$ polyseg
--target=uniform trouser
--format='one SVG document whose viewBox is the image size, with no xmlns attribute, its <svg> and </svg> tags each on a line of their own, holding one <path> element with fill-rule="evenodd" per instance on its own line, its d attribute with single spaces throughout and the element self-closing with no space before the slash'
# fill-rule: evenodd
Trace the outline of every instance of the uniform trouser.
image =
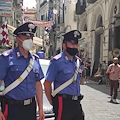
<svg viewBox="0 0 120 120">
<path fill-rule="evenodd" d="M 64 98 L 61 96 L 57 96 L 53 98 L 53 109 L 55 113 L 55 120 L 84 120 L 83 114 L 82 107 L 79 101 L 77 100 L 73 100 L 65 98 Z"/>
<path fill-rule="evenodd" d="M 36 120 L 36 104 L 34 100 L 32 103 L 28 105 L 14 104 L 5 104 L 5 108 L 4 115 L 6 119 L 7 120 Z"/>
<path fill-rule="evenodd" d="M 118 86 L 118 80 L 109 80 L 110 88 L 110 95 L 113 96 L 114 99 L 116 99 L 118 94 L 118 90 L 117 92 Z"/>
</svg>

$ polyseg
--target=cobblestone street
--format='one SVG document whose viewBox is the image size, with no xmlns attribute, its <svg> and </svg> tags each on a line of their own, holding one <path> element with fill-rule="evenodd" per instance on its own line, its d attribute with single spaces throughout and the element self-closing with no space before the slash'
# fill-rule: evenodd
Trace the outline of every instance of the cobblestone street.
<svg viewBox="0 0 120 120">
<path fill-rule="evenodd" d="M 85 120 L 120 120 L 120 104 L 115 104 L 108 102 L 110 101 L 110 97 L 109 94 L 105 94 L 109 92 L 109 87 L 107 87 L 104 85 L 97 85 L 95 82 L 91 81 L 89 81 L 91 82 L 85 85 L 81 85 L 81 92 L 84 96 L 84 100 L 83 98 L 82 103 L 83 109 L 85 113 Z M 107 92 L 106 93 L 102 92 L 105 91 L 105 88 Z M 103 91 L 99 91 L 99 89 L 100 87 L 100 90 L 104 90 Z M 119 103 L 120 101 L 119 99 L 118 99 L 117 100 Z M 120 92 L 117 93 L 120 94 Z M 98 88 L 98 89 L 94 89 L 97 88 Z"/>
</svg>

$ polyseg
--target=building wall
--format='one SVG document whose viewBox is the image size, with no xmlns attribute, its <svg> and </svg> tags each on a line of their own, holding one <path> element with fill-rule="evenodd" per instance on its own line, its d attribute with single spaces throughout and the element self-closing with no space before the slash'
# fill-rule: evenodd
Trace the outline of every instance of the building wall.
<svg viewBox="0 0 120 120">
<path fill-rule="evenodd" d="M 66 9 L 64 11 L 64 23 L 60 25 L 60 30 L 56 32 L 61 33 L 62 33 L 62 34 L 70 31 L 73 30 L 77 29 L 77 23 L 78 22 L 74 21 L 75 8 L 75 4 L 70 3 L 72 4 L 67 3 L 69 2 L 65 0 L 65 1 L 64 5 Z M 62 41 L 59 37 L 59 39 L 57 39 L 57 43 L 56 50 L 60 49 L 60 52 L 62 52 Z"/>
<path fill-rule="evenodd" d="M 97 41 L 96 34 L 101 34 L 97 27 L 98 26 L 98 22 L 100 18 L 100 16 L 102 17 L 102 21 L 103 25 L 102 30 L 103 30 L 102 32 L 103 36 L 102 41 L 102 60 L 106 60 L 108 62 L 109 42 L 109 29 L 111 24 L 114 20 L 113 13 L 115 4 L 119 4 L 117 3 L 120 2 L 120 0 L 97 0 L 94 4 L 90 4 L 86 9 L 86 10 L 83 14 L 78 17 L 79 18 L 77 22 L 78 22 L 79 27 L 77 28 L 81 31 L 85 30 L 84 29 L 84 26 L 86 23 L 87 27 L 88 35 L 86 39 L 85 37 L 84 41 L 87 43 L 88 47 L 87 52 L 88 50 L 88 56 L 86 57 L 90 57 L 94 63 L 95 55 L 93 58 L 94 52 L 94 50 L 92 50 L 95 46 L 95 42 Z"/>
<path fill-rule="evenodd" d="M 69 25 L 70 26 L 72 27 L 70 28 L 69 29 L 68 27 L 67 32 L 71 30 L 77 29 L 77 22 L 74 21 L 74 19 L 75 9 L 76 5 L 71 3 L 70 5 L 66 0 L 65 2 L 66 9 L 65 16 L 65 27 Z"/>
<path fill-rule="evenodd" d="M 37 0 L 37 5 L 36 3 L 37 7 L 36 5 L 37 11 L 37 20 L 41 20 L 41 16 L 44 15 L 44 19 L 43 20 L 47 21 L 48 16 L 48 12 L 49 6 L 47 1 L 42 7 L 40 7 L 41 5 L 45 0 Z M 46 42 L 47 37 L 45 35 L 45 28 L 43 27 L 39 27 L 38 25 L 37 30 L 37 37 L 42 38 L 44 41 L 44 48 L 42 48 L 42 50 L 45 48 L 45 58 L 48 58 L 48 50 L 49 48 Z M 40 51 L 41 49 L 37 49 Z"/>
</svg>

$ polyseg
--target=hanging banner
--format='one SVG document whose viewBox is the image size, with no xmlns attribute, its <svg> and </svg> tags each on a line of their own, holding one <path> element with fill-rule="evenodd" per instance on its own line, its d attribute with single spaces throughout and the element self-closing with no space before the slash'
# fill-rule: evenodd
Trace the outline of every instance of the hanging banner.
<svg viewBox="0 0 120 120">
<path fill-rule="evenodd" d="M 25 19 L 25 22 L 31 22 L 35 24 L 35 26 L 45 27 L 49 27 L 53 25 L 55 23 L 52 21 L 47 21 L 37 20 Z"/>
<path fill-rule="evenodd" d="M 2 40 L 0 40 L 2 44 L 2 46 L 8 46 L 9 44 L 8 36 L 8 32 L 7 21 L 5 21 L 2 25 L 0 29 L 0 39 Z"/>
<path fill-rule="evenodd" d="M 0 0 L 0 16 L 6 16 L 4 17 L 8 16 L 12 16 L 12 0 Z"/>
</svg>

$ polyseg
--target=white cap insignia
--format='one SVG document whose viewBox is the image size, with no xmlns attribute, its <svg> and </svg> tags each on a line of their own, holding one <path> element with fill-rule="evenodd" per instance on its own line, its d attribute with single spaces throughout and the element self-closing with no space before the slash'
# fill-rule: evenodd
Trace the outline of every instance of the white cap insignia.
<svg viewBox="0 0 120 120">
<path fill-rule="evenodd" d="M 80 35 L 78 31 L 75 31 L 74 33 L 74 37 L 76 37 Z"/>
<path fill-rule="evenodd" d="M 29 29 L 30 27 L 29 31 L 32 32 L 32 29 L 36 28 L 34 27 L 36 26 L 32 24 L 28 24 Z"/>
</svg>

